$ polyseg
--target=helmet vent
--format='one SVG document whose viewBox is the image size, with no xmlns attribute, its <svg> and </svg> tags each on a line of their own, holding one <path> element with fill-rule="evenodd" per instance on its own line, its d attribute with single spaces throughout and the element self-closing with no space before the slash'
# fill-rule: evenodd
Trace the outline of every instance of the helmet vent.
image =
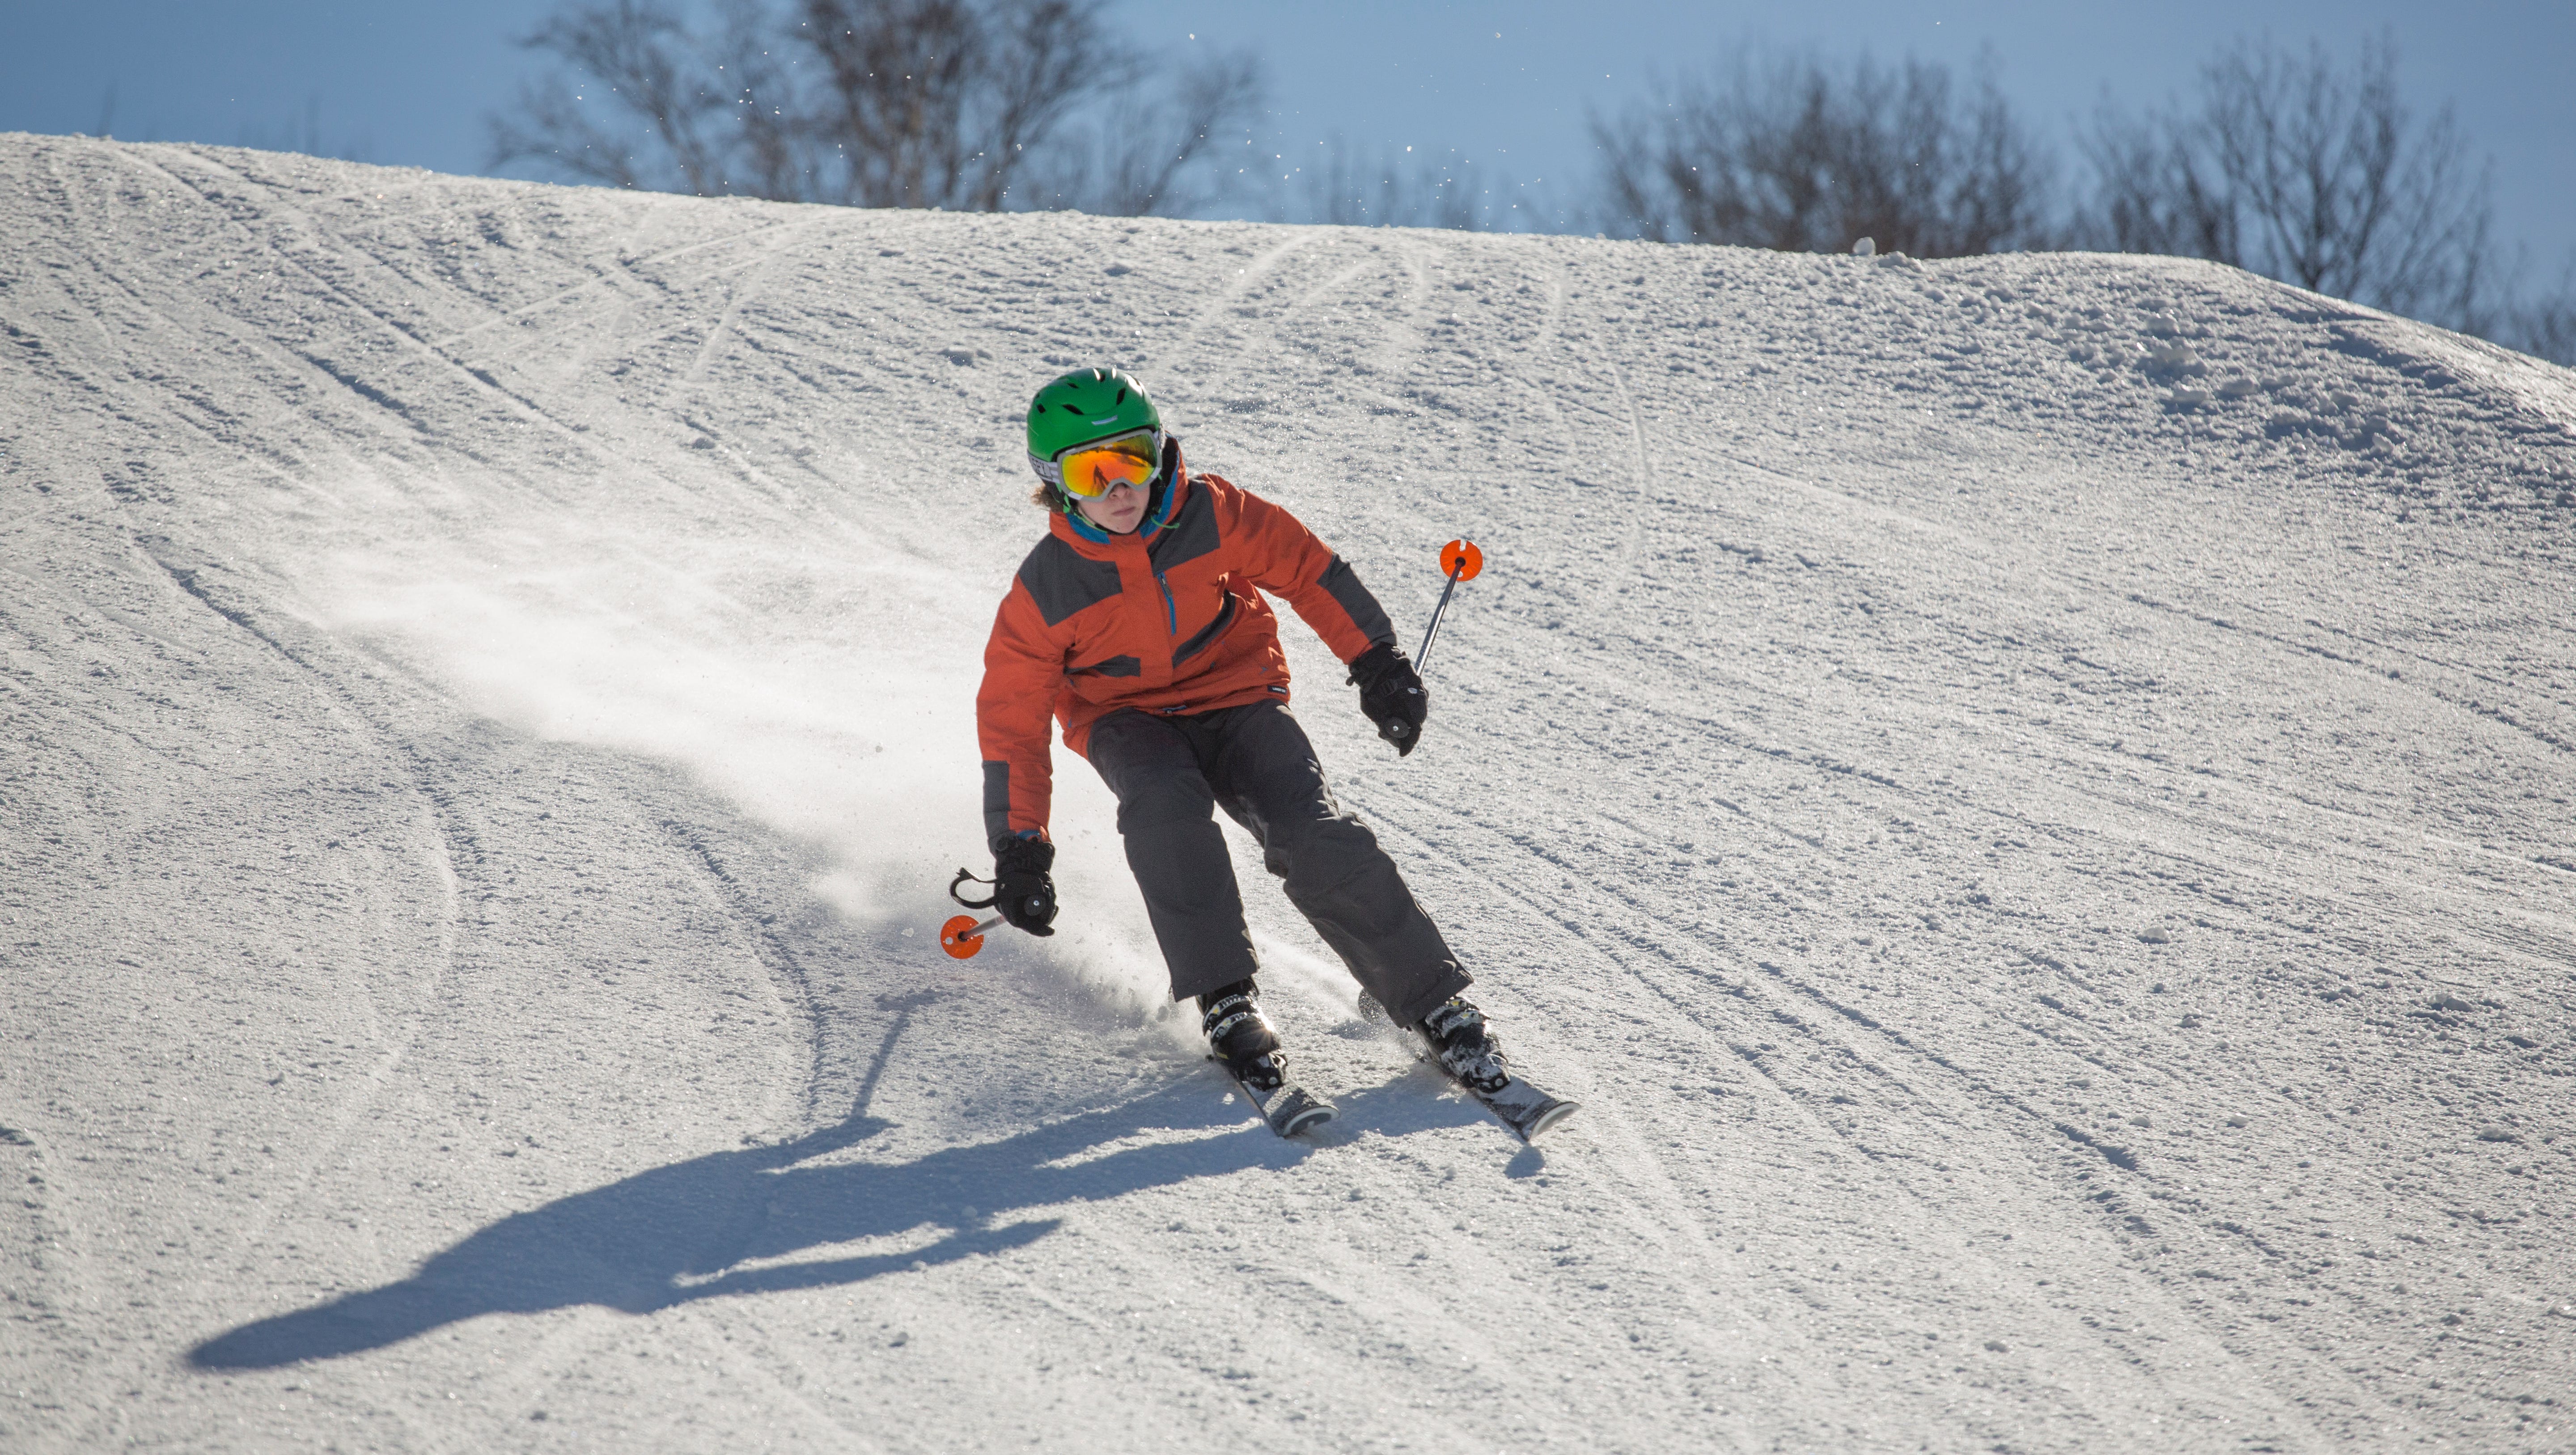
<svg viewBox="0 0 2576 1455">
<path fill-rule="evenodd" d="M 1122 406 L 1127 397 L 1127 390 L 1122 387 L 1118 392 L 1114 403 Z"/>
</svg>

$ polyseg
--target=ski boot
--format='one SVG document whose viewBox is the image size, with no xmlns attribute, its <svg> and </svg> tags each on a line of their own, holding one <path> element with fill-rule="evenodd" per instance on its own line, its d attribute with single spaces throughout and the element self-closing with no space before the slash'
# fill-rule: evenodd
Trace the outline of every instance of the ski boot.
<svg viewBox="0 0 2576 1455">
<path fill-rule="evenodd" d="M 1198 997 L 1204 1014 L 1203 1027 L 1214 1059 L 1219 1060 L 1278 1136 L 1289 1137 L 1327 1123 L 1337 1115 L 1337 1108 L 1289 1080 L 1278 1036 L 1255 1002 L 1253 981 L 1246 979 Z"/>
<path fill-rule="evenodd" d="M 1420 1028 L 1435 1059 L 1447 1074 L 1471 1091 L 1487 1097 L 1500 1091 L 1512 1080 L 1512 1072 L 1480 1009 L 1461 997 L 1452 997 L 1424 1017 Z"/>
<path fill-rule="evenodd" d="M 1278 1036 L 1254 999 L 1255 985 L 1248 978 L 1197 997 L 1203 1012 L 1203 1031 L 1216 1058 L 1225 1064 L 1228 1073 L 1257 1096 L 1277 1089 L 1286 1082 L 1286 1062 Z"/>
<path fill-rule="evenodd" d="M 1502 1121 L 1527 1144 L 1577 1111 L 1577 1104 L 1551 1096 L 1514 1074 L 1479 1009 L 1463 999 L 1452 997 L 1425 1017 L 1420 1028 L 1432 1056 L 1449 1076 Z"/>
</svg>

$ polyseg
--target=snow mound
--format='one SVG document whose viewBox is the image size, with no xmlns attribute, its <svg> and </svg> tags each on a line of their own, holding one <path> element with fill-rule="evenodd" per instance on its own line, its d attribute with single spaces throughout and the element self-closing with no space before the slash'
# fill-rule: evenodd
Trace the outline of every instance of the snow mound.
<svg viewBox="0 0 2576 1455">
<path fill-rule="evenodd" d="M 0 916 L 13 1051 L 0 1064 L 11 1450 L 216 1443 L 414 1448 L 1509 1448 L 2355 1449 L 2566 1444 L 2576 818 L 2576 375 L 2472 341 L 2193 261 L 2066 254 L 1944 262 L 1407 231 L 853 211 L 547 188 L 229 150 L 0 136 L 0 661 Z M 1417 631 L 1453 535 L 1487 552 L 1445 627 L 1424 751 L 1394 762 L 1309 638 L 1291 646 L 1319 750 L 1458 943 L 1522 1066 L 1585 1109 L 1543 1152 L 1523 1149 L 1354 1016 L 1348 982 L 1239 846 L 1274 1003 L 1302 1071 L 1347 1113 L 1315 1146 L 1259 1132 L 1173 1015 L 1098 784 L 1060 760 L 1066 934 L 950 962 L 933 943 L 950 872 L 979 862 L 971 698 L 990 612 L 1039 525 L 1017 434 L 1026 395 L 1054 370 L 1106 360 L 1154 385 L 1193 460 L 1299 511 Z"/>
</svg>

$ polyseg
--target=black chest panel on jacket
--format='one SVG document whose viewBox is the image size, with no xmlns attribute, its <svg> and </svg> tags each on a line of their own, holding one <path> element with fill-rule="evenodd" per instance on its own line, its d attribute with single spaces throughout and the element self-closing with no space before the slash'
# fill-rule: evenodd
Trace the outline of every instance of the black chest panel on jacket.
<svg viewBox="0 0 2576 1455">
<path fill-rule="evenodd" d="M 1051 628 L 1085 608 L 1118 596 L 1121 590 L 1120 572 L 1115 562 L 1089 560 L 1063 540 L 1051 534 L 1034 546 L 1018 572 L 1018 580 L 1027 588 L 1046 625 Z"/>
<path fill-rule="evenodd" d="M 1214 508 L 1207 489 L 1194 487 L 1187 494 L 1177 519 L 1168 523 L 1148 548 L 1148 556 L 1154 570 L 1161 574 L 1216 550 L 1221 542 L 1214 516 Z"/>
</svg>

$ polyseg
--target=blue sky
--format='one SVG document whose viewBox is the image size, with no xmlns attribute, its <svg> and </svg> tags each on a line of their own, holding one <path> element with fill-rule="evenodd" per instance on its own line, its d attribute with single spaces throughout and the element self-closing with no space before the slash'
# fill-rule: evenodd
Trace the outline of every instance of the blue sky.
<svg viewBox="0 0 2576 1455">
<path fill-rule="evenodd" d="M 2365 32 L 2394 31 L 2406 97 L 2426 110 L 2449 100 L 2476 146 L 2494 158 L 2499 231 L 2552 273 L 2576 238 L 2576 3 L 2560 0 L 2434 5 L 2373 0 L 2168 0 L 2163 5 L 2058 3 L 1933 4 L 1854 0 L 1823 6 L 1663 0 L 1458 4 L 1318 0 L 1268 5 L 1190 0 L 1120 0 L 1113 13 L 1130 35 L 1153 46 L 1260 49 L 1268 65 L 1274 126 L 1283 152 L 1338 134 L 1365 148 L 1457 149 L 1521 178 L 1580 179 L 1590 159 L 1586 114 L 1623 105 L 1659 77 L 1710 64 L 1747 42 L 1970 64 L 1991 45 L 2005 87 L 2028 122 L 2061 135 L 2106 93 L 2132 105 L 2178 92 L 2213 49 L 2237 35 L 2266 33 L 2297 44 L 2316 36 L 2347 57 Z M 537 62 L 510 42 L 547 11 L 543 4 L 456 0 L 434 6 L 271 0 L 222 5 L 161 0 L 0 0 L 0 130 L 98 132 L 104 122 L 119 137 L 290 147 L 460 172 L 482 170 L 485 113 L 504 105 Z"/>
</svg>

